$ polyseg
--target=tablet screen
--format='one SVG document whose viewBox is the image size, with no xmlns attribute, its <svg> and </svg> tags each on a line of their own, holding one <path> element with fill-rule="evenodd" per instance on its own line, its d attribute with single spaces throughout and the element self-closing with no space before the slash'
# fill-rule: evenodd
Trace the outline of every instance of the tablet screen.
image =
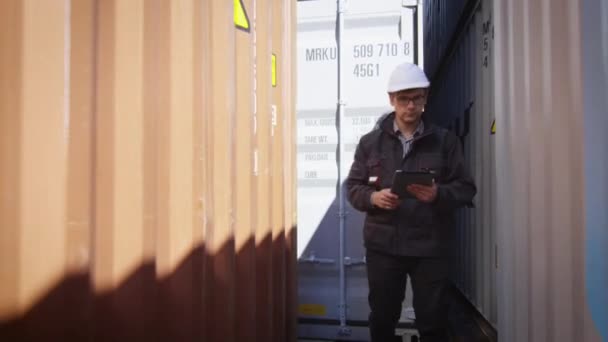
<svg viewBox="0 0 608 342">
<path fill-rule="evenodd" d="M 391 188 L 391 192 L 397 194 L 400 198 L 405 197 L 414 197 L 406 189 L 408 185 L 414 184 L 418 184 L 428 186 L 432 186 L 435 174 L 428 172 L 415 172 L 399 170 L 395 170 L 393 181 Z"/>
</svg>

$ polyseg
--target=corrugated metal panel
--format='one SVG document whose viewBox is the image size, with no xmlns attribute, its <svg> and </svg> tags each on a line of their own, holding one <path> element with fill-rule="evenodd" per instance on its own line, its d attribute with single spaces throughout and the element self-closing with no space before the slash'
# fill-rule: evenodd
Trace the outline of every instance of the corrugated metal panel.
<svg viewBox="0 0 608 342">
<path fill-rule="evenodd" d="M 599 337 L 591 319 L 585 289 L 590 285 L 585 277 L 585 206 L 595 207 L 599 203 L 585 202 L 585 158 L 596 160 L 596 156 L 585 155 L 584 136 L 583 94 L 581 40 L 584 36 L 582 29 L 581 1 L 568 1 L 559 0 L 537 2 L 495 1 L 496 39 L 496 68 L 497 168 L 497 226 L 499 255 L 498 284 L 499 339 L 506 341 L 550 341 L 565 340 L 598 341 Z M 603 178 L 607 169 L 603 166 Z"/>
<path fill-rule="evenodd" d="M 425 71 L 430 77 L 437 72 L 440 65 L 445 56 L 444 55 L 450 46 L 454 34 L 457 28 L 459 21 L 462 17 L 463 12 L 467 6 L 474 6 L 478 0 L 424 0 L 424 30 L 425 64 L 424 62 Z"/>
<path fill-rule="evenodd" d="M 582 55 L 579 42 L 603 41 L 599 36 L 601 21 L 594 13 L 601 13 L 601 9 L 588 10 L 585 18 L 581 17 L 580 2 L 547 2 L 481 1 L 479 9 L 468 20 L 466 10 L 458 20 L 465 25 L 457 28 L 449 43 L 427 36 L 425 65 L 433 68 L 434 58 L 442 58 L 435 64 L 442 67 L 431 71 L 434 82 L 428 109 L 437 121 L 449 125 L 464 138 L 463 146 L 479 188 L 475 209 L 461 212 L 459 226 L 460 265 L 455 276 L 458 285 L 474 304 L 498 329 L 500 340 L 554 341 L 565 338 L 588 341 L 596 340 L 606 316 L 601 304 L 591 310 L 587 303 L 601 302 L 606 284 L 605 270 L 600 270 L 606 257 L 604 243 L 584 245 L 585 234 L 595 234 L 600 241 L 603 235 L 591 226 L 584 232 L 584 210 L 588 213 L 587 219 L 597 225 L 597 206 L 604 206 L 605 190 L 598 190 L 596 179 L 607 172 L 593 147 L 598 145 L 598 127 L 605 127 L 605 115 L 587 114 L 587 130 L 596 134 L 583 155 L 583 117 L 581 113 L 582 95 L 606 87 L 598 86 L 598 76 L 588 77 L 587 83 L 581 84 L 582 68 L 593 69 L 597 76 L 597 63 L 583 63 L 582 57 L 591 55 L 586 49 Z M 587 174 L 587 202 L 583 202 L 583 156 L 592 178 Z M 430 17 L 425 31 L 441 30 L 443 26 Z M 584 267 L 595 269 L 594 276 L 585 276 Z M 429 1 L 428 7 L 439 7 L 438 1 Z M 496 242 L 498 250 L 497 259 L 493 249 Z M 444 44 L 453 48 L 442 52 Z M 591 26 L 583 30 L 582 22 Z M 590 53 L 597 59 L 600 52 Z M 497 43 L 492 43 L 495 32 Z"/>
<path fill-rule="evenodd" d="M 586 298 L 594 324 L 604 341 L 608 340 L 608 284 L 608 210 L 608 154 L 605 149 L 608 144 L 608 116 L 606 112 L 608 105 L 608 3 L 589 0 L 582 0 L 582 30 L 581 34 L 583 71 L 583 97 L 585 144 L 585 226 L 585 238 L 586 242 L 585 267 Z"/>
<path fill-rule="evenodd" d="M 494 114 L 493 89 L 494 83 L 493 60 L 492 1 L 482 1 L 473 8 L 471 13 L 459 13 L 467 19 L 454 43 L 445 43 L 455 50 L 441 52 L 447 54 L 446 58 L 435 63 L 441 63 L 443 68 L 433 75 L 433 83 L 426 113 L 436 122 L 453 130 L 461 139 L 467 165 L 478 187 L 478 193 L 474 200 L 475 208 L 460 210 L 458 214 L 456 257 L 453 278 L 459 288 L 486 318 L 490 322 L 496 326 L 497 322 L 496 297 L 496 257 L 495 253 L 496 237 L 495 214 L 495 137 L 492 133 Z M 427 56 L 431 59 L 437 49 L 444 49 L 442 45 L 431 45 L 426 47 Z M 432 2 L 428 6 L 438 6 Z M 453 22 L 459 20 L 452 18 Z"/>
<path fill-rule="evenodd" d="M 118 340 L 295 341 L 295 236 L 294 79 L 289 71 L 293 65 L 295 4 L 283 0 L 201 1 L 124 0 L 43 2 L 10 0 L 0 2 L 0 184 L 3 195 L 0 201 L 0 340 Z M 232 9 L 242 4 L 251 23 L 248 31 L 235 28 Z M 274 53 L 278 64 L 276 88 L 271 86 L 271 57 Z"/>
</svg>

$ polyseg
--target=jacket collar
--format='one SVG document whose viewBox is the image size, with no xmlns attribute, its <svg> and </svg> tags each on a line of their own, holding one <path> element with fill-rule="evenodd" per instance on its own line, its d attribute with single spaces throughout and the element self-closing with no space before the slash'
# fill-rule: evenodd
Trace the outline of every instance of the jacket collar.
<svg viewBox="0 0 608 342">
<path fill-rule="evenodd" d="M 391 136 L 396 137 L 393 124 L 394 124 L 395 112 L 393 111 L 382 119 L 379 125 L 380 129 Z M 424 125 L 424 129 L 422 133 L 417 136 L 414 140 L 418 140 L 435 132 L 436 128 L 437 127 L 426 120 L 423 115 L 422 121 Z"/>
</svg>

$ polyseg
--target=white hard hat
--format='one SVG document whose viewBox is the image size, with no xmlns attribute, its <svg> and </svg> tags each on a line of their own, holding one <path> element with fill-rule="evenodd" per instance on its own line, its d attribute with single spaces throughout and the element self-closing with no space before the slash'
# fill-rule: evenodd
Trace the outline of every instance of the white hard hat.
<svg viewBox="0 0 608 342">
<path fill-rule="evenodd" d="M 422 69 L 415 64 L 405 62 L 396 67 L 389 78 L 388 87 L 388 92 L 391 93 L 407 89 L 426 88 L 430 87 L 430 83 Z"/>
</svg>

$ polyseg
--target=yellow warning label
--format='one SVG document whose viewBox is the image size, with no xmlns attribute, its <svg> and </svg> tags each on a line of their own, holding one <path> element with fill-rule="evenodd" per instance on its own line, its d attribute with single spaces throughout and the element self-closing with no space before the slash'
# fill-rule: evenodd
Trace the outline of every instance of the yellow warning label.
<svg viewBox="0 0 608 342">
<path fill-rule="evenodd" d="M 492 125 L 491 126 L 491 132 L 492 136 L 494 134 L 496 134 L 496 122 L 494 118 Z"/>
<path fill-rule="evenodd" d="M 248 32 L 249 32 L 250 28 L 249 18 L 248 17 L 243 4 L 241 0 L 234 0 L 234 23 L 237 28 L 244 30 Z"/>
<path fill-rule="evenodd" d="M 319 304 L 300 304 L 299 307 L 299 314 L 303 315 L 314 316 L 325 316 L 327 315 L 327 311 L 326 306 Z"/>
<path fill-rule="evenodd" d="M 277 72 L 276 59 L 276 55 L 274 54 L 272 54 L 271 59 L 271 74 L 272 86 L 275 87 L 276 87 L 277 83 Z"/>
</svg>

